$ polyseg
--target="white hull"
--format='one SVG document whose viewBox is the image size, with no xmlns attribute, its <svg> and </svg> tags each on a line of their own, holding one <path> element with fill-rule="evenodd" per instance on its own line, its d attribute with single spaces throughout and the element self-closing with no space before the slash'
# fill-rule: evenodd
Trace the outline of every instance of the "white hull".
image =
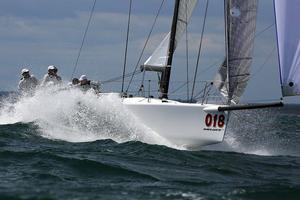
<svg viewBox="0 0 300 200">
<path fill-rule="evenodd" d="M 198 149 L 203 146 L 218 143 L 223 141 L 224 136 L 228 119 L 228 112 L 218 112 L 217 107 L 221 105 L 211 104 L 182 103 L 175 101 L 168 100 L 164 102 L 160 99 L 151 99 L 139 97 L 135 97 L 133 98 L 124 98 L 123 103 L 128 110 L 142 123 L 172 143 L 176 145 L 184 147 L 188 149 Z"/>
</svg>

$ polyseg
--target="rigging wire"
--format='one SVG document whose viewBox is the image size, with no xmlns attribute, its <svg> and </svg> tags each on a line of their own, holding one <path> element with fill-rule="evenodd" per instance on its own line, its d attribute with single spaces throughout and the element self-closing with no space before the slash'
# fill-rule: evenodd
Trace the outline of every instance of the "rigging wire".
<svg viewBox="0 0 300 200">
<path fill-rule="evenodd" d="M 105 84 L 113 82 L 116 82 L 122 79 L 123 77 L 123 75 L 115 77 L 114 77 L 104 81 L 101 81 L 101 84 Z M 131 75 L 133 74 L 138 74 L 142 73 L 141 71 L 135 72 L 137 71 L 129 73 L 128 73 L 124 75 L 125 78 L 133 76 Z"/>
<path fill-rule="evenodd" d="M 134 73 L 137 71 L 137 67 L 138 67 L 145 50 L 151 35 L 154 29 L 154 27 L 155 25 L 162 8 L 165 1 L 166 0 L 162 0 L 162 1 L 158 10 L 155 18 L 149 33 L 147 37 L 146 41 L 140 55 L 133 72 L 131 78 L 127 87 L 126 92 L 127 93 L 132 82 L 133 78 L 136 74 Z"/>
<path fill-rule="evenodd" d="M 258 75 L 260 71 L 264 69 L 265 68 L 267 63 L 271 58 L 276 49 L 275 45 L 268 55 L 264 61 L 259 67 L 250 77 L 251 78 L 252 78 Z M 246 82 L 249 80 L 243 80 L 245 81 L 241 81 L 240 83 Z"/>
<path fill-rule="evenodd" d="M 72 72 L 70 80 L 71 79 L 72 81 L 72 77 L 73 78 L 78 65 L 79 59 L 82 51 L 83 45 L 84 45 L 87 34 L 92 18 L 95 8 L 97 0 L 94 0 L 93 4 L 89 17 L 88 21 L 83 37 L 80 48 L 79 49 L 75 64 Z"/>
<path fill-rule="evenodd" d="M 209 70 L 210 69 L 215 66 L 219 63 L 222 62 L 223 58 L 222 60 L 218 59 L 219 60 L 215 60 L 215 62 L 210 65 L 202 70 L 198 72 L 202 73 Z M 187 82 L 184 83 L 180 86 L 172 91 L 171 93 L 174 93 L 182 88 L 187 84 L 189 83 Z M 198 82 L 200 81 L 195 81 Z M 200 82 L 202 82 L 201 80 Z"/>
<path fill-rule="evenodd" d="M 200 41 L 198 53 L 196 67 L 194 75 L 192 90 L 191 98 L 190 98 L 192 102 L 194 92 L 196 79 L 199 66 L 200 55 L 201 53 L 203 38 L 204 32 L 206 21 L 208 8 L 209 2 L 209 0 L 206 0 L 206 4 L 204 17 L 202 29 Z"/>
<path fill-rule="evenodd" d="M 254 38 L 257 38 L 258 37 L 263 33 L 271 28 L 276 24 L 274 23 L 270 25 L 265 28 L 256 34 L 255 34 Z"/>
<path fill-rule="evenodd" d="M 263 63 L 259 68 L 257 71 L 255 71 L 251 77 L 255 77 L 266 65 L 267 63 L 270 59 L 275 51 L 276 47 L 275 45 L 272 50 L 267 57 Z"/>
<path fill-rule="evenodd" d="M 125 50 L 124 61 L 123 71 L 122 84 L 121 93 L 123 93 L 124 89 L 124 82 L 126 69 L 127 59 L 128 44 L 129 36 L 130 26 L 131 16 L 132 4 L 132 0 L 130 0 L 129 7 L 128 20 L 127 29 L 126 44 Z"/>
<path fill-rule="evenodd" d="M 184 83 L 180 86 L 172 91 L 171 94 L 173 94 L 180 90 L 181 89 L 189 83 L 187 82 Z"/>
</svg>

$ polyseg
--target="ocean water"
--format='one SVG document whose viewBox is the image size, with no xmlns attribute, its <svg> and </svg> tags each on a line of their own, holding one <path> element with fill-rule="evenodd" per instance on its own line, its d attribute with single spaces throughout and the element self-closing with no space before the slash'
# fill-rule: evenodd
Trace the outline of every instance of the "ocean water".
<svg viewBox="0 0 300 200">
<path fill-rule="evenodd" d="M 188 151 L 181 147 L 176 146 L 163 139 L 146 127 L 138 123 L 123 109 L 119 98 L 115 95 L 109 95 L 98 99 L 92 94 L 85 94 L 75 91 L 40 91 L 33 97 L 17 98 L 13 95 L 3 94 L 0 99 L 0 199 L 173 199 L 200 200 L 215 199 L 300 199 L 300 105 L 288 105 L 284 108 L 233 112 L 225 139 L 223 143 L 206 147 L 199 151 Z"/>
</svg>

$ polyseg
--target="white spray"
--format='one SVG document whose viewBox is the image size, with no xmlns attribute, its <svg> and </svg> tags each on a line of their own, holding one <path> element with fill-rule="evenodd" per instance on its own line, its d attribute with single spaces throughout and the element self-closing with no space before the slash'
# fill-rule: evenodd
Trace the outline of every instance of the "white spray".
<svg viewBox="0 0 300 200">
<path fill-rule="evenodd" d="M 77 89 L 48 88 L 36 91 L 35 95 L 31 97 L 21 97 L 18 101 L 14 102 L 7 101 L 2 103 L 0 111 L 0 124 L 12 124 L 20 122 L 25 123 L 34 122 L 40 129 L 41 136 L 56 140 L 62 140 L 72 142 L 85 142 L 106 139 L 111 139 L 117 142 L 135 141 L 139 141 L 147 143 L 164 145 L 175 148 L 174 146 L 147 127 L 137 122 L 133 116 L 126 110 L 122 103 L 122 99 L 116 94 L 111 94 L 98 96 L 91 92 L 84 93 Z"/>
</svg>

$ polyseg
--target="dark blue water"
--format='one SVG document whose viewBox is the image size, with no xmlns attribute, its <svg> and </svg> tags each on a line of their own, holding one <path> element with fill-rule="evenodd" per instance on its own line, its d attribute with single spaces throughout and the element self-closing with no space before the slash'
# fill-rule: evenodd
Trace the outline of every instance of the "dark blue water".
<svg viewBox="0 0 300 200">
<path fill-rule="evenodd" d="M 263 111 L 237 112 L 233 113 L 229 129 L 223 144 L 212 146 L 196 152 L 175 149 L 162 145 L 149 144 L 132 139 L 118 143 L 110 139 L 98 139 L 87 142 L 73 142 L 49 136 L 49 132 L 38 121 L 26 122 L 3 123 L 4 118 L 0 127 L 0 199 L 173 199 L 300 199 L 300 106 L 296 105 L 280 109 Z"/>
</svg>

